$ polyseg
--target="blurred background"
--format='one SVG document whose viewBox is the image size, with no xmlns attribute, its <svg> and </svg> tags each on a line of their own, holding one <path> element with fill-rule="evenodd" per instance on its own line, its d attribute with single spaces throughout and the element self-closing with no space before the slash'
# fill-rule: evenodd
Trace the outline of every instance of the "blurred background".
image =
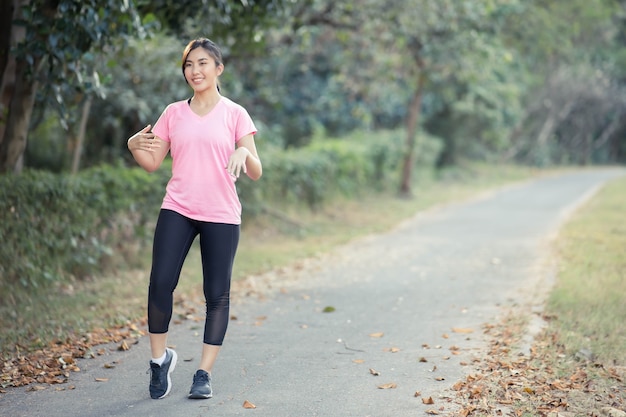
<svg viewBox="0 0 626 417">
<path fill-rule="evenodd" d="M 222 80 L 222 93 L 245 106 L 260 126 L 258 138 L 263 145 L 283 149 L 304 147 L 316 138 L 337 138 L 357 132 L 403 129 L 411 142 L 421 130 L 437 145 L 436 166 L 454 165 L 465 159 L 512 161 L 543 166 L 551 164 L 601 164 L 623 162 L 626 158 L 626 93 L 625 2 L 614 0 L 351 0 L 219 0 L 215 1 L 114 0 L 3 1 L 0 36 L 0 68 L 2 91 L 0 130 L 2 172 L 18 172 L 28 167 L 62 173 L 104 163 L 132 162 L 126 148 L 127 137 L 149 123 L 153 123 L 167 104 L 191 95 L 179 67 L 183 47 L 192 37 L 207 36 L 222 46 L 227 68 Z"/>
<path fill-rule="evenodd" d="M 319 0 L 13 0 L 0 3 L 0 242 L 0 279 L 29 286 L 66 276 L 83 277 L 102 271 L 110 260 L 128 252 L 129 244 L 150 235 L 150 225 L 156 215 L 169 174 L 168 165 L 151 176 L 138 169 L 126 147 L 127 138 L 146 125 L 154 123 L 167 104 L 191 96 L 180 69 L 181 52 L 190 38 L 209 37 L 222 47 L 226 69 L 221 78 L 222 94 L 245 106 L 259 127 L 257 145 L 265 167 L 262 181 L 254 186 L 244 178 L 238 183 L 246 217 L 268 213 L 283 224 L 299 228 L 299 220 L 289 216 L 288 205 L 315 211 L 333 199 L 377 193 L 410 197 L 420 193 L 421 181 L 478 164 L 498 170 L 501 166 L 561 167 L 623 164 L 626 160 L 626 0 Z M 471 178 L 472 172 L 457 174 L 457 178 Z"/>
</svg>

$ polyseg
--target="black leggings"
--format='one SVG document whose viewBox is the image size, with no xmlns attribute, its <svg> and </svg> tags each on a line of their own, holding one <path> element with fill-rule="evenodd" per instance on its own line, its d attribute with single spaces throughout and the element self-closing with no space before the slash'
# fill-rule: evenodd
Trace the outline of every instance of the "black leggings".
<svg viewBox="0 0 626 417">
<path fill-rule="evenodd" d="M 195 238 L 199 233 L 203 273 L 203 286 L 206 304 L 206 316 L 203 343 L 222 346 L 229 319 L 229 301 L 232 267 L 239 239 L 240 229 L 239 225 L 205 222 L 190 219 L 173 211 L 162 209 L 159 214 L 154 236 L 153 256 L 148 299 L 148 326 L 151 333 L 160 334 L 167 333 L 173 310 L 173 293 L 178 283 L 184 261 Z"/>
</svg>

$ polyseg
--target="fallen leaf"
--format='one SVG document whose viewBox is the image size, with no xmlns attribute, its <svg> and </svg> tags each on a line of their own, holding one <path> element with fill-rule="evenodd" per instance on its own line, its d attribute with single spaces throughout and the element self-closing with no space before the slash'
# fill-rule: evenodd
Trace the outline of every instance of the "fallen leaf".
<svg viewBox="0 0 626 417">
<path fill-rule="evenodd" d="M 376 376 L 380 376 L 380 372 L 377 371 L 371 368 L 369 370 L 370 374 Z"/>
<path fill-rule="evenodd" d="M 331 306 L 327 306 L 322 310 L 325 314 L 326 313 L 334 312 L 336 310 L 335 307 Z"/>
<path fill-rule="evenodd" d="M 432 397 L 427 397 L 429 398 L 422 398 L 422 403 L 425 404 L 430 405 L 434 404 L 434 399 L 433 401 Z"/>
<path fill-rule="evenodd" d="M 439 415 L 439 412 L 435 410 L 429 409 L 430 410 L 426 410 L 425 413 L 431 415 Z"/>
<path fill-rule="evenodd" d="M 420 357 L 418 361 L 421 362 L 426 363 L 424 362 L 428 362 L 426 358 L 424 357 Z"/>
<path fill-rule="evenodd" d="M 358 364 L 362 364 L 366 361 L 362 359 L 356 359 L 351 362 Z"/>
<path fill-rule="evenodd" d="M 382 332 L 376 332 L 378 333 L 373 333 L 369 334 L 370 337 L 375 338 L 379 338 L 383 337 L 384 333 Z"/>
<path fill-rule="evenodd" d="M 108 382 L 109 378 L 95 378 L 95 381 L 98 382 Z"/>
<path fill-rule="evenodd" d="M 443 381 L 446 379 L 443 377 L 436 377 L 435 380 L 438 381 Z"/>
<path fill-rule="evenodd" d="M 106 363 L 102 366 L 106 369 L 110 369 L 115 368 L 115 364 L 111 363 Z"/>
<path fill-rule="evenodd" d="M 255 409 L 256 407 L 257 406 L 247 400 L 245 400 L 243 404 L 243 408 L 248 409 Z"/>
<path fill-rule="evenodd" d="M 127 343 L 126 340 L 123 340 L 121 344 L 119 345 L 118 350 L 121 351 L 128 351 L 130 348 Z"/>
<path fill-rule="evenodd" d="M 386 383 L 388 384 L 383 384 L 378 386 L 379 389 L 393 389 L 397 388 L 397 384 L 395 383 Z"/>
<path fill-rule="evenodd" d="M 419 397 L 421 396 L 421 392 L 419 391 L 415 391 L 414 396 L 415 397 Z"/>
<path fill-rule="evenodd" d="M 455 328 L 457 327 L 451 329 L 455 333 L 461 333 L 466 334 L 475 332 L 474 331 L 474 330 L 470 328 Z"/>
</svg>

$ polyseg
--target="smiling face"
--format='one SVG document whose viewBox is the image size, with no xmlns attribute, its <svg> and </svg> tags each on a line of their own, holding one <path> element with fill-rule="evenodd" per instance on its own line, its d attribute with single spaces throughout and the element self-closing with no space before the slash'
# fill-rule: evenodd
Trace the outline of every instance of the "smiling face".
<svg viewBox="0 0 626 417">
<path fill-rule="evenodd" d="M 211 89 L 217 90 L 217 81 L 219 76 L 223 72 L 224 66 L 203 47 L 196 47 L 187 54 L 183 66 L 183 73 L 188 84 L 192 87 L 195 92 L 200 92 Z"/>
</svg>

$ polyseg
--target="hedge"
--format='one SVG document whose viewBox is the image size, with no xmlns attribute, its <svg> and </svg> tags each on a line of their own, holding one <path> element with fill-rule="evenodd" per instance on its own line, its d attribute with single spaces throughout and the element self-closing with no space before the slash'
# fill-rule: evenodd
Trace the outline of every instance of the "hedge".
<svg viewBox="0 0 626 417">
<path fill-rule="evenodd" d="M 155 173 L 149 174 L 137 167 L 103 166 L 85 170 L 74 176 L 30 170 L 19 175 L 7 174 L 0 178 L 0 283 L 37 287 L 71 276 L 78 279 L 99 274 L 112 264 L 112 258 L 126 262 L 125 255 L 151 239 L 150 227 L 156 219 L 171 167 L 169 162 Z M 313 211 L 338 194 L 350 196 L 397 186 L 401 166 L 404 137 L 401 131 L 352 134 L 349 138 L 319 141 L 307 147 L 285 151 L 258 144 L 264 168 L 263 177 L 256 184 L 245 178 L 238 180 L 238 189 L 244 210 L 244 216 L 253 216 L 265 207 L 291 203 L 304 204 Z M 419 141 L 416 168 L 432 169 L 441 149 L 440 140 L 423 135 Z"/>
</svg>

